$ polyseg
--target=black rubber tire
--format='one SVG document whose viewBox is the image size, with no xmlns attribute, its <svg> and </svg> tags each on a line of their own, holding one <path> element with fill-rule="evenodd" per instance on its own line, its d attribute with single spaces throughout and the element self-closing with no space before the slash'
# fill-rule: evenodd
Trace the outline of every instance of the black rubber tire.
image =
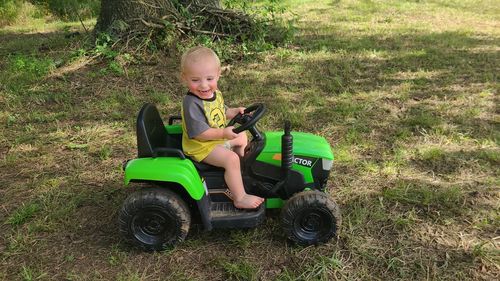
<svg viewBox="0 0 500 281">
<path fill-rule="evenodd" d="M 119 228 L 126 241 L 146 251 L 160 251 L 173 246 L 178 243 L 184 240 L 189 230 L 191 219 L 190 211 L 186 203 L 175 193 L 165 188 L 152 188 L 154 187 L 140 190 L 129 195 L 124 202 L 119 215 Z"/>
<path fill-rule="evenodd" d="M 296 194 L 288 200 L 282 209 L 281 214 L 282 226 L 287 238 L 296 243 L 304 246 L 322 243 L 329 241 L 332 237 L 337 236 L 337 231 L 341 224 L 341 216 L 339 208 L 333 199 L 323 192 L 317 191 L 305 191 Z"/>
</svg>

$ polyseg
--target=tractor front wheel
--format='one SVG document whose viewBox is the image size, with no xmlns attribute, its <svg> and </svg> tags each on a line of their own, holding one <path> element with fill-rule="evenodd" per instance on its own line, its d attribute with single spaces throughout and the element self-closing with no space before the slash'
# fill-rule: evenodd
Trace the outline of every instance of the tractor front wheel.
<svg viewBox="0 0 500 281">
<path fill-rule="evenodd" d="M 125 239 L 140 248 L 149 251 L 154 251 L 163 250 L 184 240 L 189 230 L 191 218 L 189 209 L 187 205 L 176 193 L 164 188 L 146 188 L 130 194 L 123 204 L 122 208 L 119 215 L 119 228 Z"/>
<path fill-rule="evenodd" d="M 317 191 L 305 191 L 295 195 L 288 200 L 281 212 L 282 225 L 287 238 L 300 245 L 309 245 L 322 243 L 326 242 L 336 235 L 341 223 L 341 217 L 339 208 L 335 202 L 328 195 L 323 192 Z"/>
</svg>

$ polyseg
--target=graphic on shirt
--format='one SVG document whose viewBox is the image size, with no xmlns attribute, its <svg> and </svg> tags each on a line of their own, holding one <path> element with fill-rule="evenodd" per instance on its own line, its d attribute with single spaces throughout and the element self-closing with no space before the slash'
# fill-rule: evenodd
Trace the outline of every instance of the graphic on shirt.
<svg viewBox="0 0 500 281">
<path fill-rule="evenodd" d="M 217 95 L 217 97 L 215 101 L 211 102 L 204 102 L 204 109 L 206 117 L 210 127 L 215 128 L 224 128 L 226 120 L 225 119 L 225 115 L 223 111 L 224 109 L 224 104 L 221 95 Z"/>
<path fill-rule="evenodd" d="M 210 113 L 210 118 L 219 128 L 223 128 L 224 127 L 223 118 L 222 112 L 220 108 L 214 108 Z"/>
</svg>

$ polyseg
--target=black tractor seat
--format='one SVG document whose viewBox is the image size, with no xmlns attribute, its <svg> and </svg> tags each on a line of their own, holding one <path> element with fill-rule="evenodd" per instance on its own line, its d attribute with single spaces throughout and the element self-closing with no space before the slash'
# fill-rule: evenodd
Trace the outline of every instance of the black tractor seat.
<svg viewBox="0 0 500 281">
<path fill-rule="evenodd" d="M 182 159 L 186 159 L 188 157 L 183 153 L 182 146 L 182 134 L 169 134 L 157 109 L 153 104 L 146 103 L 142 108 L 139 113 L 137 120 L 137 136 L 138 156 L 139 158 L 167 156 L 176 156 Z M 192 160 L 192 162 L 198 171 L 201 173 L 216 171 L 217 172 L 223 171 L 225 169 Z"/>
<path fill-rule="evenodd" d="M 194 160 L 192 160 L 192 162 L 196 168 L 200 173 L 209 172 L 215 172 L 213 171 L 222 172 L 225 170 L 222 168 L 218 167 L 208 164 L 202 162 L 198 162 Z"/>
</svg>

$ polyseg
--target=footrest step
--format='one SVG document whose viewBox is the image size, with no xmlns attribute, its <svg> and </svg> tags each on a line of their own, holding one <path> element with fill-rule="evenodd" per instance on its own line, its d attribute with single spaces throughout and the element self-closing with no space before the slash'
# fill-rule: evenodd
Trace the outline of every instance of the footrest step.
<svg viewBox="0 0 500 281">
<path fill-rule="evenodd" d="M 237 228 L 254 227 L 263 221 L 265 217 L 265 204 L 263 204 L 256 209 L 250 210 L 243 209 L 239 209 L 234 206 L 232 202 L 211 202 L 211 219 L 213 227 L 218 228 Z"/>
</svg>

